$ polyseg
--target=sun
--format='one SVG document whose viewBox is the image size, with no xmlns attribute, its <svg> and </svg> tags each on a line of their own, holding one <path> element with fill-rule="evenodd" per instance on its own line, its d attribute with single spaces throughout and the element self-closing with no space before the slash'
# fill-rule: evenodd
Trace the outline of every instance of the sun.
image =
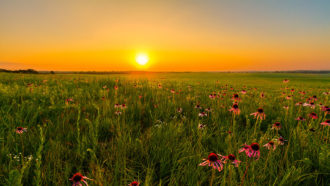
<svg viewBox="0 0 330 186">
<path fill-rule="evenodd" d="M 138 54 L 136 57 L 136 61 L 139 65 L 143 65 L 142 66 L 147 64 L 149 60 L 148 56 L 145 54 Z"/>
</svg>

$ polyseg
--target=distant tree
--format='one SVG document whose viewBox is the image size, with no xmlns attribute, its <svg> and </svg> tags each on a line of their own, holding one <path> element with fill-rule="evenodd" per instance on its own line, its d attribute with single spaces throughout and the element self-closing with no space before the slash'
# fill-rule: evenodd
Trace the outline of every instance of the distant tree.
<svg viewBox="0 0 330 186">
<path fill-rule="evenodd" d="M 55 74 L 55 72 L 54 71 L 50 71 L 50 74 Z"/>
</svg>

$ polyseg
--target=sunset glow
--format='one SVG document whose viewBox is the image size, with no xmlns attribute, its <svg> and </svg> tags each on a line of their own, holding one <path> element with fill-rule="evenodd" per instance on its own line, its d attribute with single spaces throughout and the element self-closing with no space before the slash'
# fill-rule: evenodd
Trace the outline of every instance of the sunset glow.
<svg viewBox="0 0 330 186">
<path fill-rule="evenodd" d="M 52 1 L 34 0 L 30 1 L 12 0 L 3 0 L 0 6 L 0 20 L 1 24 L 0 39 L 0 68 L 16 69 L 21 68 L 32 68 L 38 70 L 52 70 L 83 71 L 89 70 L 102 71 L 131 71 L 138 70 L 135 59 L 137 50 L 147 51 L 152 57 L 152 64 L 148 64 L 148 71 L 229 71 L 252 70 L 294 70 L 301 69 L 316 70 L 329 69 L 330 57 L 330 29 L 329 25 L 330 15 L 329 7 L 330 1 L 315 0 L 317 1 L 297 0 L 288 2 L 283 0 L 277 1 L 217 1 L 211 0 L 187 2 L 175 1 L 152 1 L 148 0 L 136 1 Z"/>
<path fill-rule="evenodd" d="M 149 60 L 148 56 L 144 54 L 138 54 L 136 58 L 136 61 L 138 64 L 144 66 L 142 65 L 146 65 Z"/>
</svg>

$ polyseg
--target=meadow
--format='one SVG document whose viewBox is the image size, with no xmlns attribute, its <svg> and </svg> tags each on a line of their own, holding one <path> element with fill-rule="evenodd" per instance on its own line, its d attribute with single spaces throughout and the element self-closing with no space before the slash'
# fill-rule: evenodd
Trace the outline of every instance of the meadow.
<svg viewBox="0 0 330 186">
<path fill-rule="evenodd" d="M 139 184 L 143 186 L 164 185 L 192 186 L 197 185 L 330 185 L 329 107 L 330 74 L 268 73 L 161 73 L 139 74 L 89 75 L 77 74 L 16 74 L 0 73 L 0 185 L 71 185 L 76 182 L 85 181 L 90 185 L 110 185 L 119 186 Z M 77 172 L 88 178 L 73 177 Z"/>
</svg>

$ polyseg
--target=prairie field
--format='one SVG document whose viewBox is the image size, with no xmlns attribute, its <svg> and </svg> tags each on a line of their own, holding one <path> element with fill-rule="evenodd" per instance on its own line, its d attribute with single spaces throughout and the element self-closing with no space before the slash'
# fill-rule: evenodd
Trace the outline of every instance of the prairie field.
<svg viewBox="0 0 330 186">
<path fill-rule="evenodd" d="M 72 74 L 18 74 L 0 73 L 0 185 L 72 185 L 71 179 L 76 172 L 88 178 L 81 179 L 91 185 L 105 185 L 124 186 L 136 181 L 142 186 L 176 185 L 180 186 L 211 185 L 330 185 L 329 106 L 330 74 L 270 73 L 162 73 L 94 75 Z"/>
</svg>

